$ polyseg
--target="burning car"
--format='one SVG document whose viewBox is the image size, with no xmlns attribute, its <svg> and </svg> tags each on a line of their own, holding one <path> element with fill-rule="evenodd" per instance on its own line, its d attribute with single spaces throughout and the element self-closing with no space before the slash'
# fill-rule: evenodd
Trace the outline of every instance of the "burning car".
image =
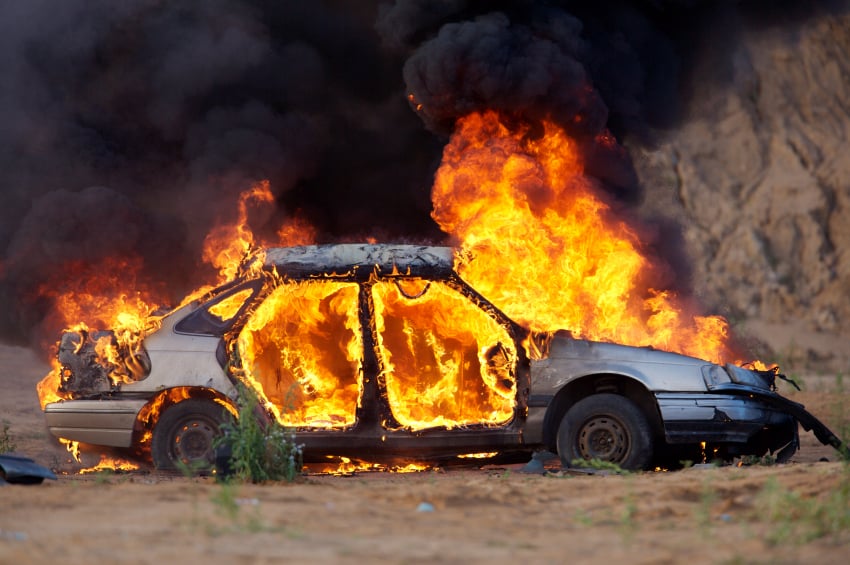
<svg viewBox="0 0 850 565">
<path fill-rule="evenodd" d="M 170 469 L 182 463 L 212 463 L 221 424 L 234 413 L 240 385 L 256 390 L 268 417 L 296 430 L 307 458 L 334 455 L 371 460 L 392 459 L 440 460 L 472 453 L 514 454 L 544 449 L 556 451 L 566 466 L 578 459 L 599 459 L 634 469 L 709 452 L 724 458 L 772 453 L 782 462 L 798 449 L 798 422 L 825 443 L 839 448 L 841 441 L 801 405 L 776 394 L 776 370 L 751 370 L 653 349 L 574 339 L 568 332 L 534 333 L 511 320 L 457 275 L 452 248 L 408 245 L 342 244 L 265 249 L 232 281 L 164 315 L 152 318 L 145 336 L 130 347 L 112 331 L 68 331 L 62 336 L 58 354 L 58 400 L 44 405 L 48 428 L 54 436 L 84 443 L 125 448 L 146 446 L 156 467 Z"/>
</svg>

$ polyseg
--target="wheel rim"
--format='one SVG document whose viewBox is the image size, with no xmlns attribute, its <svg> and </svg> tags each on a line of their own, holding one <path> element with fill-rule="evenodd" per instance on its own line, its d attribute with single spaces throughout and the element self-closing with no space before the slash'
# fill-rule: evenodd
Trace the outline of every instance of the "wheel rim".
<svg viewBox="0 0 850 565">
<path fill-rule="evenodd" d="M 213 441 L 217 434 L 217 429 L 214 423 L 203 419 L 193 419 L 186 422 L 177 429 L 172 444 L 172 451 L 175 461 L 186 463 L 197 461 L 204 461 L 211 462 L 213 458 Z"/>
<path fill-rule="evenodd" d="M 581 458 L 588 459 L 597 459 L 619 463 L 625 459 L 629 446 L 628 436 L 624 427 L 620 422 L 609 416 L 598 416 L 587 421 L 580 430 L 577 439 L 577 451 Z"/>
</svg>

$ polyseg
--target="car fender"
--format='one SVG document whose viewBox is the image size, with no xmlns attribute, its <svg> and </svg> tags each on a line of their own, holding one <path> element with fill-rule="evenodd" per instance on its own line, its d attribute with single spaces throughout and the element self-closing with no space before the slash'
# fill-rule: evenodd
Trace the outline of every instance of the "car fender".
<svg viewBox="0 0 850 565">
<path fill-rule="evenodd" d="M 236 397 L 236 388 L 217 359 L 216 353 L 221 343 L 221 337 L 214 336 L 181 334 L 174 331 L 173 326 L 181 317 L 171 317 L 160 329 L 144 339 L 144 346 L 150 359 L 151 370 L 146 379 L 123 385 L 122 392 L 150 392 L 176 387 L 203 387 L 215 390 L 231 399 Z"/>
<path fill-rule="evenodd" d="M 588 341 L 556 336 L 552 341 L 548 356 L 531 362 L 532 395 L 554 394 L 572 381 L 591 375 L 601 374 L 618 375 L 636 380 L 650 391 L 705 392 L 706 388 L 702 374 L 702 367 L 712 364 L 703 360 L 644 347 L 640 348 L 607 343 Z"/>
</svg>

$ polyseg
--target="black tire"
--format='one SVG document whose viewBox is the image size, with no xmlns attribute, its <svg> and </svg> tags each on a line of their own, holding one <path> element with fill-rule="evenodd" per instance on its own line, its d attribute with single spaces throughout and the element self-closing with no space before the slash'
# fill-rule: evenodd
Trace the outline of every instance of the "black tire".
<svg viewBox="0 0 850 565">
<path fill-rule="evenodd" d="M 154 428 L 151 446 L 151 454 L 154 465 L 157 469 L 171 470 L 188 468 L 194 472 L 204 472 L 213 468 L 215 460 L 215 449 L 213 444 L 216 438 L 222 435 L 221 425 L 226 421 L 227 413 L 224 407 L 208 400 L 189 399 L 172 406 L 163 413 Z"/>
<path fill-rule="evenodd" d="M 557 437 L 557 449 L 563 465 L 568 468 L 575 459 L 596 459 L 613 463 L 624 469 L 634 470 L 647 469 L 653 459 L 653 437 L 651 428 L 646 418 L 639 408 L 628 398 L 614 394 L 597 394 L 580 400 L 567 411 L 560 424 Z"/>
</svg>

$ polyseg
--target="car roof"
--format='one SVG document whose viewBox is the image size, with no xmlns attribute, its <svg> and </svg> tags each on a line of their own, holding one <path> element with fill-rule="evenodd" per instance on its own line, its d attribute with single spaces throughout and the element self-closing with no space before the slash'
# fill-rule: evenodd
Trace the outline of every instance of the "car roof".
<svg viewBox="0 0 850 565">
<path fill-rule="evenodd" d="M 453 272 L 454 250 L 448 247 L 394 244 L 347 243 L 273 248 L 266 249 L 263 266 L 267 269 L 276 269 L 279 273 L 294 276 L 343 275 L 368 277 L 374 270 L 379 274 L 387 275 L 396 273 L 414 276 L 445 277 Z"/>
</svg>

